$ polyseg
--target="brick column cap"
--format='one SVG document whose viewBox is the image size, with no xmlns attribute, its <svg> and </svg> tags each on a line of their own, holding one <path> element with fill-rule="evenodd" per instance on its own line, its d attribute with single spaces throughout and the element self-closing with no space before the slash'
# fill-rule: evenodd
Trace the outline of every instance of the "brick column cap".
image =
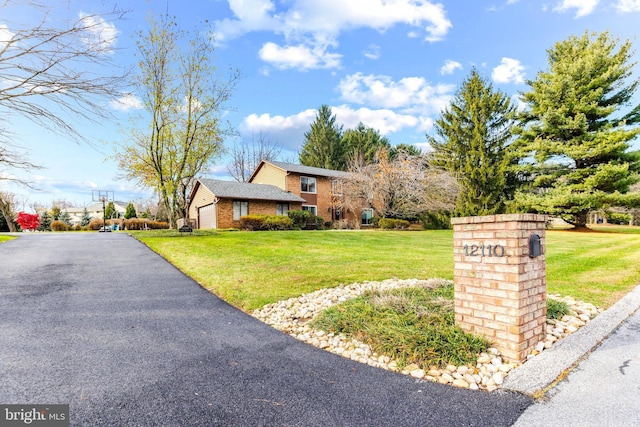
<svg viewBox="0 0 640 427">
<path fill-rule="evenodd" d="M 504 222 L 546 222 L 548 216 L 541 214 L 504 214 L 481 216 L 459 217 L 451 218 L 451 225 L 466 224 L 493 223 Z"/>
</svg>

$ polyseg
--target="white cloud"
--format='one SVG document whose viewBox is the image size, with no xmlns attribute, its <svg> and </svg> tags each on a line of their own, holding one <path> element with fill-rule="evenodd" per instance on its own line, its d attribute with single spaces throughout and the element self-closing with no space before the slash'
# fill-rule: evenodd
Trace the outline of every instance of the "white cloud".
<svg viewBox="0 0 640 427">
<path fill-rule="evenodd" d="M 80 11 L 79 17 L 83 24 L 87 34 L 82 40 L 86 44 L 97 52 L 104 53 L 113 53 L 113 46 L 115 45 L 119 31 L 116 29 L 115 25 L 106 21 L 102 17 L 95 15 L 91 15 L 81 12 Z"/>
<path fill-rule="evenodd" d="M 252 31 L 272 31 L 294 39 L 310 35 L 317 39 L 337 36 L 343 31 L 360 28 L 371 28 L 382 31 L 399 24 L 404 24 L 424 30 L 426 41 L 440 41 L 452 26 L 441 4 L 434 4 L 426 0 L 325 0 L 321 1 L 311 0 L 293 0 L 282 3 L 291 5 L 287 10 L 277 10 L 275 2 L 268 0 L 229 0 L 229 6 L 237 19 L 227 19 L 215 22 L 218 41 L 226 41 Z"/>
<path fill-rule="evenodd" d="M 403 78 L 396 82 L 387 76 L 379 75 L 365 75 L 361 73 L 345 76 L 338 85 L 342 100 L 358 104 L 391 109 L 400 109 L 406 113 L 429 113 L 438 112 L 447 105 L 455 89 L 454 85 L 440 84 L 432 87 L 423 77 L 409 77 Z"/>
<path fill-rule="evenodd" d="M 259 132 L 268 133 L 271 140 L 276 141 L 283 147 L 294 151 L 300 148 L 304 140 L 304 133 L 308 131 L 311 124 L 316 119 L 317 109 L 308 109 L 295 114 L 287 116 L 264 114 L 251 114 L 244 119 L 240 126 L 241 132 Z M 401 131 L 406 128 L 415 128 L 420 131 L 432 128 L 433 120 L 429 118 L 417 117 L 413 115 L 398 113 L 388 109 L 376 109 L 362 108 L 354 109 L 346 105 L 335 107 L 331 107 L 332 113 L 336 115 L 336 122 L 346 128 L 354 128 L 361 122 L 368 126 L 376 129 L 383 135 Z"/>
<path fill-rule="evenodd" d="M 575 18 L 579 18 L 588 15 L 592 13 L 599 2 L 599 0 L 561 0 L 557 6 L 553 8 L 554 11 L 559 12 L 565 12 L 571 9 L 576 9 L 576 13 Z"/>
<path fill-rule="evenodd" d="M 133 109 L 139 109 L 143 108 L 142 101 L 133 94 L 125 94 L 116 100 L 112 100 L 109 102 L 110 108 L 121 111 L 127 111 Z"/>
<path fill-rule="evenodd" d="M 405 128 L 419 126 L 421 123 L 420 119 L 412 115 L 404 114 L 400 114 L 388 109 L 373 109 L 365 108 L 353 109 L 345 104 L 337 107 L 332 107 L 332 111 L 336 116 L 336 121 L 342 124 L 347 128 L 354 128 L 361 122 L 368 126 L 378 130 L 383 135 L 400 131 Z"/>
<path fill-rule="evenodd" d="M 524 67 L 519 60 L 506 57 L 503 57 L 500 65 L 494 68 L 492 72 L 492 79 L 497 83 L 513 83 L 520 84 L 524 83 Z"/>
<path fill-rule="evenodd" d="M 341 33 L 362 28 L 369 28 L 382 32 L 397 25 L 405 25 L 413 28 L 407 37 L 420 36 L 431 42 L 442 40 L 452 26 L 442 5 L 432 3 L 427 0 L 292 0 L 277 3 L 271 0 L 227 0 L 235 18 L 216 21 L 214 39 L 222 44 L 250 32 L 259 31 L 269 31 L 284 37 L 287 47 L 276 49 L 276 43 L 268 43 L 261 49 L 261 57 L 270 54 L 280 57 L 295 53 L 295 49 L 304 49 L 302 53 L 308 56 L 308 52 L 321 51 L 332 60 L 318 62 L 325 64 L 325 68 L 339 66 L 339 62 L 334 59 L 338 54 L 326 52 L 328 46 L 337 47 L 337 40 Z M 283 62 L 287 64 L 292 63 L 291 58 Z M 297 68 L 303 68 L 298 65 L 293 65 Z M 306 58 L 301 64 L 310 59 Z"/>
<path fill-rule="evenodd" d="M 618 10 L 618 11 L 623 13 L 636 12 L 640 12 L 640 0 L 619 0 L 617 4 L 615 6 Z"/>
<path fill-rule="evenodd" d="M 259 115 L 255 114 L 251 114 L 244 119 L 240 126 L 240 131 L 244 133 L 258 132 L 262 132 L 270 135 L 270 139 L 278 142 L 279 145 L 292 150 L 296 150 L 301 144 L 304 138 L 304 134 L 308 129 L 311 122 L 315 119 L 316 113 L 316 109 L 308 109 L 293 115 L 287 116 L 264 114 Z"/>
<path fill-rule="evenodd" d="M 380 50 L 380 46 L 373 44 L 371 44 L 363 54 L 366 58 L 373 60 L 376 60 L 380 58 L 381 52 Z"/>
<path fill-rule="evenodd" d="M 460 62 L 451 60 L 446 60 L 444 65 L 441 67 L 440 72 L 441 75 L 447 75 L 452 74 L 454 73 L 456 69 L 462 69 L 462 65 Z"/>
<path fill-rule="evenodd" d="M 5 48 L 6 45 L 11 41 L 15 34 L 9 31 L 9 29 L 6 25 L 2 24 L 0 24 L 0 50 Z"/>
<path fill-rule="evenodd" d="M 318 46 L 312 47 L 303 45 L 279 47 L 276 43 L 268 42 L 263 45 L 259 52 L 259 56 L 262 60 L 271 64 L 277 68 L 282 69 L 295 68 L 303 70 L 323 68 L 334 68 L 339 66 L 341 55 L 334 53 L 329 53 L 326 46 Z"/>
</svg>

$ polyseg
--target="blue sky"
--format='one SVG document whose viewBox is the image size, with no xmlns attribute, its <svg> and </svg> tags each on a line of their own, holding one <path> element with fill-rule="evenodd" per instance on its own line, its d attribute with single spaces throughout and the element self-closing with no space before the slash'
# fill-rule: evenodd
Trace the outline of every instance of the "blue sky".
<svg viewBox="0 0 640 427">
<path fill-rule="evenodd" d="M 636 39 L 640 25 L 640 0 L 474 0 L 470 1 L 380 0 L 217 0 L 179 1 L 131 0 L 125 5 L 130 11 L 124 19 L 106 27 L 114 44 L 113 61 L 123 65 L 135 64 L 135 32 L 145 28 L 147 11 L 170 12 L 184 29 L 198 28 L 203 19 L 214 25 L 217 64 L 222 73 L 230 67 L 241 69 L 242 77 L 223 117 L 245 138 L 260 132 L 282 147 L 284 160 L 294 159 L 320 104 L 330 105 L 345 130 L 361 122 L 380 131 L 394 144 L 407 143 L 425 147 L 425 133 L 433 133 L 433 123 L 473 67 L 514 99 L 529 87 L 524 83 L 547 67 L 547 49 L 571 35 L 581 35 L 586 31 L 609 31 L 619 39 Z M 133 184 L 117 178 L 113 144 L 125 138 L 119 130 L 128 127 L 128 121 L 139 106 L 135 91 L 123 95 L 122 102 L 103 105 L 114 113 L 114 120 L 97 124 L 78 123 L 78 128 L 92 143 L 79 144 L 38 127 L 15 115 L 6 126 L 19 136 L 18 142 L 29 151 L 30 160 L 46 167 L 29 175 L 2 169 L 0 174 L 12 174 L 31 180 L 40 191 L 26 189 L 0 180 L 0 188 L 19 194 L 27 211 L 34 202 L 49 206 L 53 200 L 63 199 L 80 207 L 91 202 L 91 190 L 112 190 L 116 199 L 125 201 L 150 197 L 151 192 L 134 188 Z M 55 15 L 72 16 L 103 11 L 112 5 L 106 0 L 53 1 Z M 0 8 L 0 43 L 4 32 L 11 32 L 12 23 L 35 16 L 6 16 L 7 11 Z M 226 158 L 222 158 L 204 176 L 228 180 Z M 634 67 L 634 78 L 640 77 L 639 66 Z M 233 139 L 224 143 L 231 147 Z M 634 50 L 640 49 L 637 39 Z"/>
</svg>

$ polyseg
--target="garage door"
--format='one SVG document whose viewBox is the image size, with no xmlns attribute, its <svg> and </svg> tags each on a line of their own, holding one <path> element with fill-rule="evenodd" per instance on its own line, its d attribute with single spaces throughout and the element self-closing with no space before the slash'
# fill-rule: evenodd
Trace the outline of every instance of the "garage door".
<svg viewBox="0 0 640 427">
<path fill-rule="evenodd" d="M 206 206 L 200 207 L 198 210 L 198 223 L 199 228 L 205 229 L 212 228 L 216 228 L 216 214 L 215 204 L 211 204 Z"/>
</svg>

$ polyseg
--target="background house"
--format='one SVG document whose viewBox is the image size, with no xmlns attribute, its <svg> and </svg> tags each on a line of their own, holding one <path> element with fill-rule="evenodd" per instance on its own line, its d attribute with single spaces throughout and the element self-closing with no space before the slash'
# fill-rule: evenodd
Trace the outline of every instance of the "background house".
<svg viewBox="0 0 640 427">
<path fill-rule="evenodd" d="M 335 221 L 343 219 L 355 220 L 359 213 L 345 212 L 341 209 L 342 193 L 342 181 L 350 175 L 346 172 L 281 162 L 262 160 L 248 181 L 255 184 L 267 184 L 275 186 L 285 191 L 290 192 L 303 199 L 302 209 L 307 210 L 327 221 Z"/>
<path fill-rule="evenodd" d="M 102 202 L 95 202 L 85 207 L 86 208 L 91 219 L 102 219 L 104 210 Z M 83 213 L 85 208 L 83 207 L 71 207 L 66 209 L 65 209 L 69 214 L 71 218 L 71 222 L 73 225 L 80 224 L 82 219 Z M 113 203 L 116 211 L 118 214 L 118 218 L 123 218 L 125 214 L 128 203 L 129 202 L 115 201 Z"/>
<path fill-rule="evenodd" d="M 250 214 L 271 214 L 286 215 L 288 210 L 300 210 L 305 199 L 273 185 L 268 185 L 206 179 L 197 179 L 189 198 L 188 216 L 192 220 L 196 219 L 196 228 L 232 228 L 239 227 L 239 217 Z"/>
</svg>

